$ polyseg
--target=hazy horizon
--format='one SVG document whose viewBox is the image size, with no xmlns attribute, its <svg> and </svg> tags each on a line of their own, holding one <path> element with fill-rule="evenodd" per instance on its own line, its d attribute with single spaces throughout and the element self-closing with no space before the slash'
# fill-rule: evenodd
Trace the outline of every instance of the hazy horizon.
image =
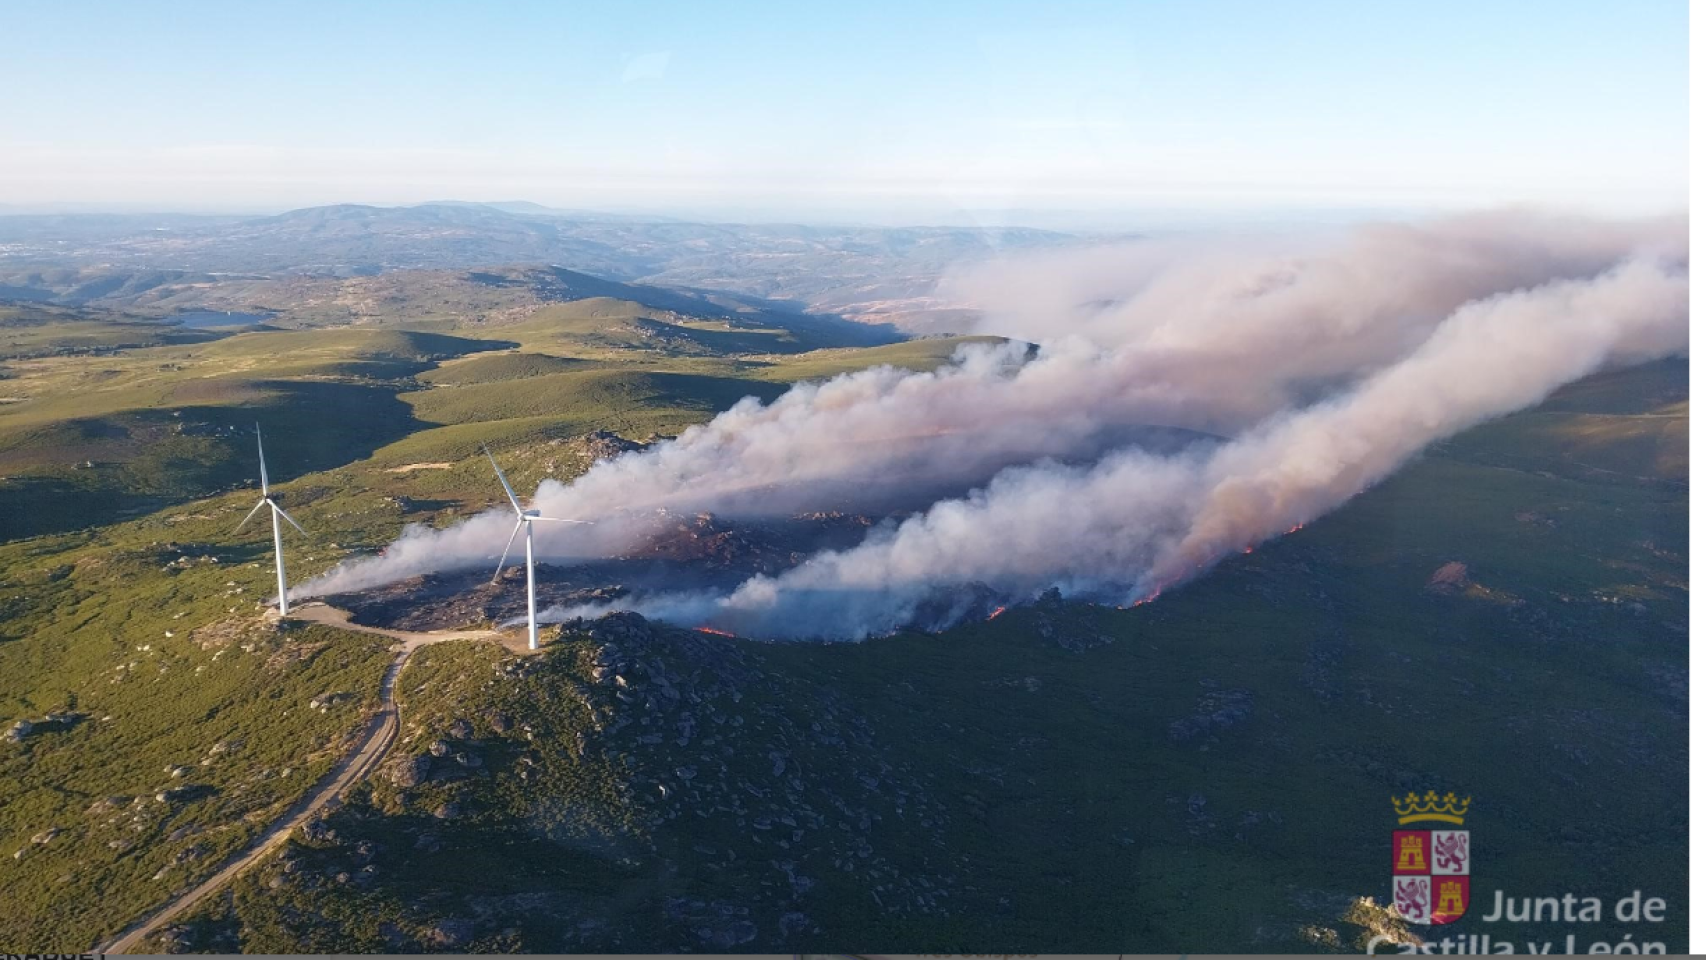
<svg viewBox="0 0 1706 960">
<path fill-rule="evenodd" d="M 1542 15 L 1516 6 L 1213 3 L 1188 7 L 1079 4 L 1059 8 L 875 6 L 830 12 L 771 7 L 573 11 L 542 4 L 514 6 L 500 19 L 463 4 L 293 7 L 289 15 L 182 0 L 166 5 L 8 6 L 0 26 L 20 41 L 12 66 L 36 92 L 0 104 L 0 206 L 257 214 L 336 203 L 409 205 L 449 198 L 523 198 L 546 206 L 739 222 L 1073 224 L 1113 230 L 1168 213 L 1188 219 L 1350 218 L 1520 205 L 1622 215 L 1676 211 L 1687 199 L 1686 5 L 1549 4 Z"/>
<path fill-rule="evenodd" d="M 571 219 L 576 218 L 715 224 L 742 226 L 793 225 L 829 228 L 905 229 L 909 228 L 1032 229 L 1094 236 L 1156 231 L 1300 229 L 1345 227 L 1362 223 L 1424 220 L 1455 211 L 1432 208 L 1367 207 L 1163 207 L 1123 210 L 1033 209 L 946 210 L 933 217 L 908 217 L 904 211 L 869 210 L 862 212 L 798 211 L 793 217 L 780 210 L 772 216 L 713 207 L 648 210 L 619 207 L 558 207 L 527 199 L 472 199 L 448 197 L 416 202 L 389 203 L 350 199 L 298 206 L 233 205 L 226 207 L 207 207 L 75 202 L 0 203 L 0 217 L 192 217 L 212 220 L 262 218 L 333 206 L 399 210 L 435 206 L 484 206 L 501 212 Z M 1563 209 L 1530 204 L 1510 204 L 1510 209 Z M 523 205 L 539 208 L 535 210 L 509 209 Z"/>
</svg>

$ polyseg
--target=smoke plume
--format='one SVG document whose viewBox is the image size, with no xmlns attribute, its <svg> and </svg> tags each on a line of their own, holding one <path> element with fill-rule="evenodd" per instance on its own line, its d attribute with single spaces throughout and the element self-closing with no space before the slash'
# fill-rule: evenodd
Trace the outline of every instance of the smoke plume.
<svg viewBox="0 0 1706 960">
<path fill-rule="evenodd" d="M 541 530 L 540 554 L 562 561 L 622 555 L 654 532 L 660 511 L 774 518 L 821 510 L 904 514 L 850 550 L 821 553 L 779 576 L 754 578 L 728 595 L 684 594 L 627 600 L 646 614 L 766 636 L 860 638 L 916 621 L 920 607 L 956 587 L 981 582 L 1005 600 L 1024 600 L 1048 588 L 1105 601 L 1141 600 L 1237 551 L 1327 512 L 1387 475 L 1429 443 L 1486 419 L 1536 403 L 1557 387 L 1603 367 L 1685 352 L 1687 338 L 1686 225 L 1681 219 L 1620 224 L 1505 213 L 1413 225 L 1382 225 L 1292 244 L 1137 243 L 990 263 L 945 278 L 943 293 L 983 308 L 982 330 L 1028 341 L 963 349 L 948 366 L 923 374 L 882 367 L 795 388 L 767 406 L 750 398 L 674 441 L 599 464 L 574 483 L 543 482 L 535 502 L 547 515 L 596 519 L 596 527 Z M 494 512 L 441 532 L 412 527 L 381 557 L 347 563 L 299 590 L 306 596 L 359 589 L 416 574 L 494 562 L 513 520 Z"/>
</svg>

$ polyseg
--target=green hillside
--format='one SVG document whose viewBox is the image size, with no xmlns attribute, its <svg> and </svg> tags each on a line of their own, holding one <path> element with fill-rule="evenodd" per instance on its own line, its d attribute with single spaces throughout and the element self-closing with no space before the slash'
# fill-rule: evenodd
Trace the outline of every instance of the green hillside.
<svg viewBox="0 0 1706 960">
<path fill-rule="evenodd" d="M 601 425 L 626 433 L 648 429 L 647 424 L 680 427 L 709 417 L 749 395 L 770 401 L 784 391 L 784 386 L 734 378 L 680 373 L 595 369 L 537 376 L 522 383 L 481 383 L 416 392 L 406 396 L 418 419 L 426 423 L 447 424 L 546 416 L 563 419 L 568 429 L 587 432 Z"/>
<path fill-rule="evenodd" d="M 514 323 L 494 327 L 451 319 L 426 330 L 394 325 L 211 332 L 50 305 L 18 305 L 0 313 L 0 541 L 64 531 L 138 515 L 248 483 L 256 476 L 248 436 L 257 421 L 271 438 L 276 463 L 303 474 L 375 457 L 397 466 L 399 455 L 431 460 L 487 442 L 520 443 L 610 428 L 638 437 L 675 433 L 748 395 L 773 398 L 787 381 L 823 374 L 825 357 L 840 371 L 903 356 L 930 363 L 930 353 L 843 346 L 859 337 L 801 316 L 795 326 L 764 326 L 786 315 L 728 308 L 706 299 L 597 280 L 598 291 L 627 290 L 670 309 L 605 298 L 553 303 Z M 440 434 L 434 427 L 482 425 L 481 429 Z M 553 273 L 558 295 L 575 292 Z M 708 313 L 688 316 L 675 309 L 696 306 Z"/>
<path fill-rule="evenodd" d="M 30 304 L 7 304 L 0 301 L 0 361 L 57 356 L 102 354 L 138 347 L 194 343 L 215 339 L 219 334 L 181 328 L 166 323 L 128 319 L 100 312 Z"/>
<path fill-rule="evenodd" d="M 1340 511 L 1132 611 L 1045 602 L 946 633 L 847 645 L 766 645 L 620 620 L 567 632 L 546 656 L 521 665 L 495 647 L 460 642 L 423 650 L 401 681 L 408 727 L 398 757 L 344 810 L 168 935 L 179 948 L 261 950 L 815 950 L 856 940 L 879 949 L 1201 948 L 1234 950 L 1354 947 L 1359 926 L 1339 922 L 1357 897 L 1383 895 L 1387 795 L 1416 787 L 1475 793 L 1480 881 L 1510 889 L 1607 886 L 1637 875 L 1680 914 L 1686 598 L 1687 363 L 1675 360 L 1589 378 L 1534 408 L 1449 440 Z M 319 626 L 278 628 L 258 616 L 273 587 L 265 531 L 233 531 L 255 499 L 252 424 L 262 423 L 278 497 L 311 531 L 285 541 L 294 581 L 389 543 L 407 523 L 445 524 L 495 502 L 481 444 L 496 448 L 519 488 L 576 475 L 602 454 L 594 430 L 638 440 L 677 433 L 739 400 L 878 364 L 926 370 L 949 360 L 963 338 L 852 347 L 830 328 L 635 287 L 631 295 L 552 302 L 515 317 L 210 333 L 62 306 L 13 307 L 0 324 L 11 350 L 0 366 L 0 663 L 6 717 L 36 724 L 18 743 L 0 743 L 0 769 L 17 788 L 0 806 L 0 846 L 31 866 L 0 877 L 0 938 L 51 933 L 82 949 L 208 872 L 306 789 L 364 721 L 386 653 L 369 639 Z M 477 730 L 458 745 L 484 773 L 405 785 L 393 771 L 460 726 Z"/>
<path fill-rule="evenodd" d="M 318 627 L 278 629 L 257 617 L 271 591 L 270 553 L 264 531 L 233 532 L 255 497 L 252 424 L 263 424 L 276 494 L 312 531 L 286 540 L 294 580 L 324 569 L 352 551 L 376 549 L 394 538 L 405 523 L 482 509 L 494 494 L 479 444 L 500 448 L 518 484 L 538 483 L 548 455 L 568 476 L 591 465 L 591 457 L 537 444 L 612 426 L 638 438 L 702 421 L 743 395 L 775 396 L 779 384 L 694 371 L 770 368 L 780 359 L 632 355 L 616 361 L 511 352 L 514 342 L 390 328 L 244 332 L 192 344 L 138 345 L 94 355 L 36 356 L 6 366 L 11 399 L 0 412 L 0 655 L 2 720 L 32 720 L 36 730 L 19 744 L 0 743 L 0 768 L 16 788 L 0 806 L 0 845 L 29 859 L 30 869 L 0 877 L 0 939 L 47 935 L 83 944 L 121 927 L 169 891 L 205 873 L 311 785 L 362 723 L 387 654 L 370 639 Z M 156 801 L 154 795 L 186 784 L 199 790 L 186 801 Z M 322 694 L 340 694 L 329 712 L 307 707 Z M 45 888 L 33 878 L 63 878 Z"/>
<path fill-rule="evenodd" d="M 452 385 L 506 381 L 582 369 L 588 361 L 524 352 L 473 355 L 453 363 L 445 363 L 418 376 L 422 382 L 437 385 L 445 384 Z"/>
<path fill-rule="evenodd" d="M 1664 941 L 1685 942 L 1686 491 L 1667 481 L 1633 479 L 1661 471 L 1664 441 L 1617 473 L 1562 474 L 1553 424 L 1524 414 L 1485 426 L 1437 449 L 1337 513 L 1133 611 L 1046 601 L 936 636 L 906 635 L 859 644 L 758 644 L 618 619 L 566 632 L 535 667 L 478 644 L 431 647 L 407 672 L 413 745 L 354 803 L 172 934 L 180 946 L 261 951 L 820 950 L 855 939 L 878 950 L 1005 951 L 1205 948 L 1224 951 L 1355 950 L 1370 931 L 1355 898 L 1387 896 L 1391 793 L 1430 789 L 1472 794 L 1480 889 L 1620 891 L 1632 876 L 1671 903 Z M 1686 367 L 1666 364 L 1598 377 L 1564 391 L 1545 410 L 1621 420 L 1620 431 L 1663 433 Z M 425 750 L 436 739 L 480 760 L 480 777 L 460 776 Z M 419 754 L 430 773 L 417 784 L 401 772 Z M 1443 587 L 1429 583 L 1454 562 L 1465 575 Z M 1573 930 L 1581 939 L 1620 935 L 1592 923 Z M 1498 464 L 1467 456 L 1497 447 Z"/>
<path fill-rule="evenodd" d="M 423 650 L 405 674 L 406 761 L 465 719 L 484 775 L 401 787 L 387 771 L 330 823 L 335 840 L 300 840 L 171 936 L 199 949 L 813 950 L 855 938 L 874 947 L 954 950 L 1202 946 L 1279 951 L 1354 943 L 1358 928 L 1337 922 L 1355 897 L 1383 895 L 1390 792 L 1435 787 L 1474 793 L 1479 881 L 1512 889 L 1601 888 L 1637 875 L 1683 916 L 1683 685 L 1686 669 L 1686 363 L 1666 363 L 1595 377 L 1528 411 L 1448 441 L 1339 512 L 1133 611 L 1044 603 L 949 632 L 851 645 L 763 645 L 649 626 L 570 633 L 535 666 L 518 667 L 495 647 L 453 643 Z M 705 419 L 736 397 L 877 362 L 926 367 L 953 351 L 948 341 L 786 355 L 583 357 L 507 347 L 525 340 L 338 330 L 236 335 L 207 343 L 13 362 L 8 368 L 32 399 L 0 409 L 8 522 L 34 524 L 0 546 L 0 656 L 8 717 L 47 722 L 0 758 L 15 793 L 0 805 L 0 850 L 23 851 L 32 868 L 0 877 L 0 937 L 52 934 L 82 948 L 203 874 L 309 783 L 360 721 L 384 654 L 365 639 L 319 627 L 276 630 L 256 616 L 272 585 L 265 532 L 232 533 L 253 500 L 252 482 L 250 422 L 262 419 L 280 500 L 312 531 L 285 544 L 295 580 L 390 541 L 406 522 L 443 523 L 494 502 L 479 443 L 493 443 L 519 487 L 585 470 L 593 455 L 573 441 L 596 426 L 637 438 Z M 65 467 L 60 449 L 110 450 L 110 466 Z M 152 799 L 180 782 L 212 791 L 181 803 Z M 50 385 L 63 384 L 98 413 L 79 418 Z M 617 697 L 599 656 L 623 666 L 628 699 Z M 1453 562 L 1464 574 L 1440 589 L 1428 583 Z M 350 692 L 324 713 L 309 699 Z M 174 431 L 185 420 L 228 432 Z"/>
</svg>

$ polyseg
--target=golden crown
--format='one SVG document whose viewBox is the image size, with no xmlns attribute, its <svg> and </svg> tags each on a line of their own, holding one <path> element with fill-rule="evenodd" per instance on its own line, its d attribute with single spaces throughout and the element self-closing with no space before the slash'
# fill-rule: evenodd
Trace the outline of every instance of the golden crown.
<svg viewBox="0 0 1706 960">
<path fill-rule="evenodd" d="M 1392 796 L 1392 803 L 1400 825 L 1421 821 L 1441 821 L 1460 825 L 1473 798 L 1465 796 L 1460 802 L 1455 793 L 1447 793 L 1442 799 L 1435 791 L 1431 790 L 1419 798 L 1414 792 L 1408 794 L 1404 801 Z"/>
</svg>

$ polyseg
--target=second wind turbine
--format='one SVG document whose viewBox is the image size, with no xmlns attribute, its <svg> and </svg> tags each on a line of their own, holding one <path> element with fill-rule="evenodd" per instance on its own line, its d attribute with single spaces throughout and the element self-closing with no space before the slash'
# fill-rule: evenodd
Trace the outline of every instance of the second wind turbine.
<svg viewBox="0 0 1706 960">
<path fill-rule="evenodd" d="M 278 522 L 281 517 L 300 532 L 306 534 L 305 530 L 276 503 L 271 494 L 259 423 L 255 427 L 260 468 L 262 498 L 236 529 L 240 532 L 261 509 L 270 507 L 275 555 L 275 565 L 278 586 L 279 614 L 282 617 L 288 614 L 288 599 L 281 530 Z"/>
<path fill-rule="evenodd" d="M 539 520 L 590 525 L 590 521 L 565 519 L 542 516 L 538 510 L 524 510 L 489 449 L 482 445 L 482 449 L 486 454 L 493 467 L 518 518 L 503 552 L 492 580 L 494 584 L 498 582 L 517 534 L 525 530 L 525 544 L 529 650 L 535 650 L 539 648 L 534 565 L 532 522 Z"/>
</svg>

